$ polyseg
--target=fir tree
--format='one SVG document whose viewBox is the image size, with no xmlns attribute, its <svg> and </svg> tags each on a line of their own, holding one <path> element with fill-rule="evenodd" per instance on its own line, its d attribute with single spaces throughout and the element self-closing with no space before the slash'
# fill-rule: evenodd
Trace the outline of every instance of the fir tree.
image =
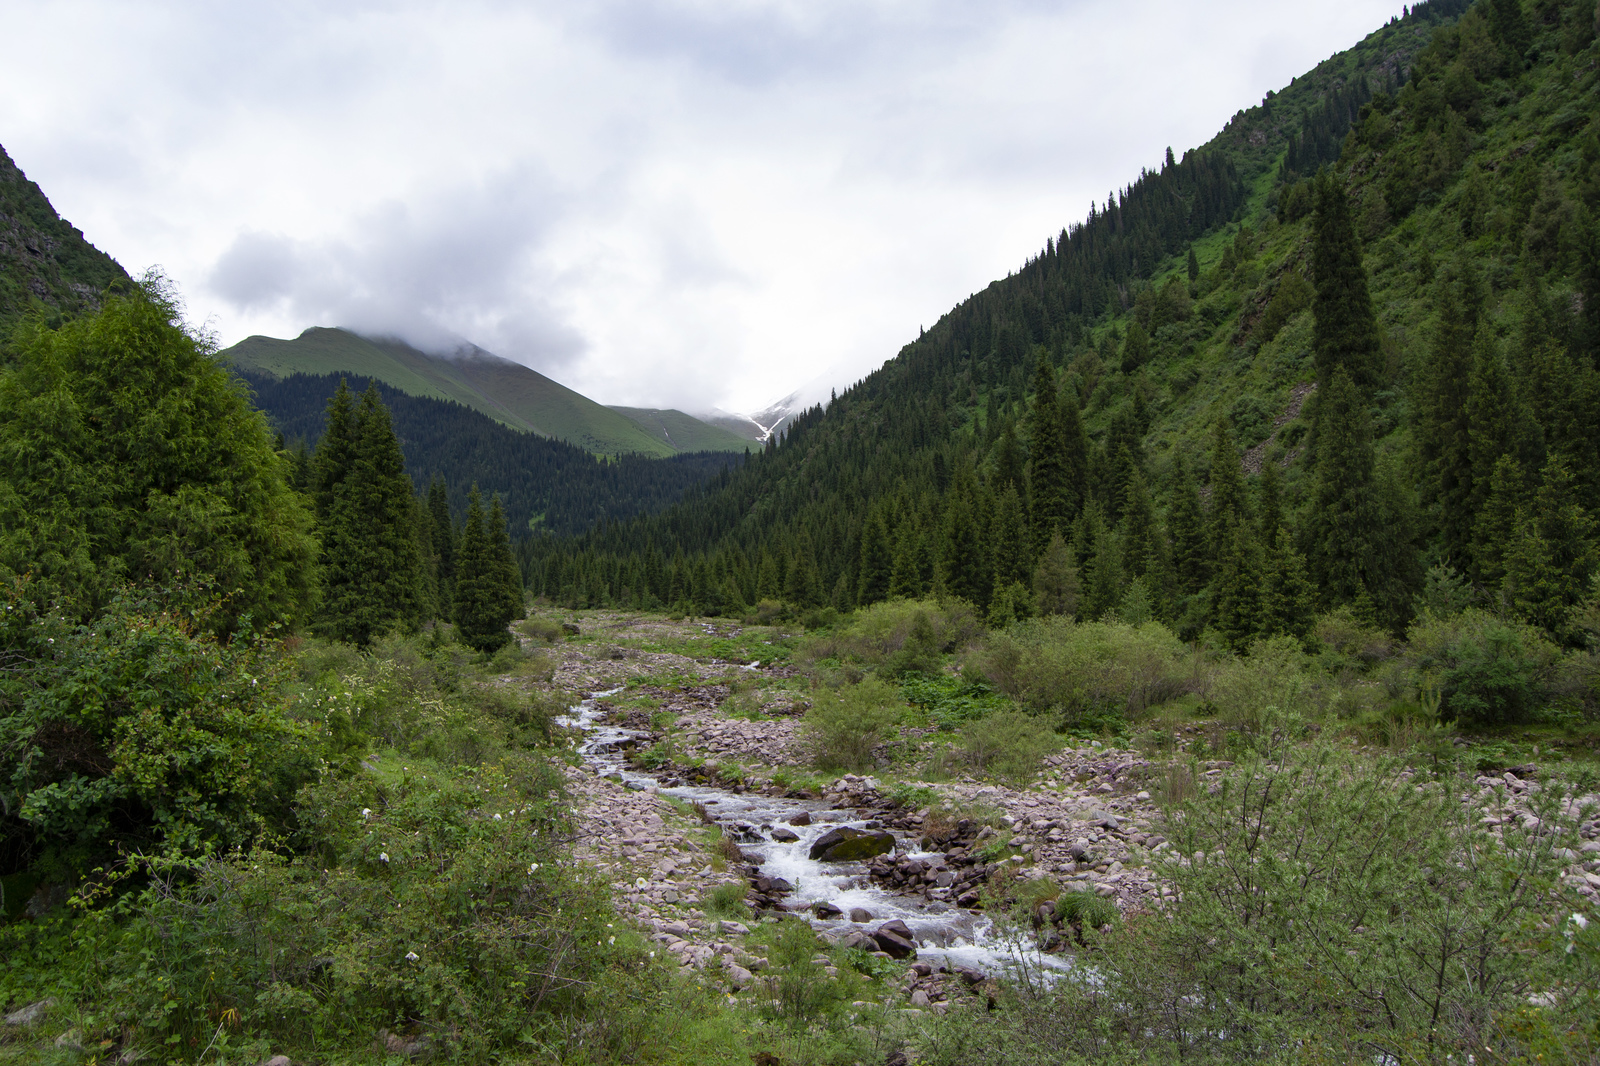
<svg viewBox="0 0 1600 1066">
<path fill-rule="evenodd" d="M 1312 270 L 1315 293 L 1313 303 L 1313 351 L 1319 386 L 1326 391 L 1336 370 L 1343 368 L 1360 391 L 1367 394 L 1377 386 L 1380 361 L 1380 339 L 1359 244 L 1342 182 L 1325 170 L 1316 180 Z"/>
<path fill-rule="evenodd" d="M 442 476 L 436 476 L 430 485 L 427 502 L 427 511 L 432 524 L 431 540 L 435 555 L 438 593 L 440 602 L 447 606 L 453 603 L 452 581 L 454 572 L 455 532 L 449 509 L 447 486 Z"/>
<path fill-rule="evenodd" d="M 490 544 L 490 555 L 502 583 L 503 597 L 500 608 L 505 615 L 507 623 L 524 615 L 524 591 L 521 574 L 512 553 L 506 521 L 499 493 L 493 496 L 490 512 L 486 520 L 485 532 Z"/>
<path fill-rule="evenodd" d="M 1028 490 L 1035 543 L 1042 547 L 1053 533 L 1064 531 L 1072 519 L 1075 510 L 1068 483 L 1067 446 L 1057 402 L 1056 383 L 1048 361 L 1040 360 L 1034 382 L 1034 401 L 1029 420 Z"/>
<path fill-rule="evenodd" d="M 1084 617 L 1091 620 L 1097 620 L 1117 607 L 1123 596 L 1123 576 L 1121 542 L 1113 531 L 1102 526 L 1095 531 L 1095 548 L 1092 562 L 1089 567 L 1087 587 L 1084 591 L 1082 602 Z"/>
<path fill-rule="evenodd" d="M 1423 499 L 1436 508 L 1440 555 L 1465 565 L 1470 558 L 1475 504 L 1468 407 L 1472 374 L 1475 324 L 1469 317 L 1469 309 L 1457 293 L 1455 283 L 1441 282 L 1436 296 L 1437 323 L 1416 393 L 1418 446 L 1424 469 Z"/>
<path fill-rule="evenodd" d="M 784 591 L 785 599 L 796 606 L 806 608 L 818 606 L 821 601 L 821 581 L 810 536 L 802 533 L 797 540 L 788 573 Z"/>
<path fill-rule="evenodd" d="M 348 424 L 338 427 L 341 435 L 326 434 L 329 454 L 317 460 L 319 497 L 327 501 L 319 522 L 322 545 L 323 601 L 315 629 L 325 637 L 363 644 L 393 627 L 412 627 L 422 622 L 426 601 L 425 575 L 416 535 L 416 506 L 400 449 L 386 410 L 374 385 L 367 389 Z M 330 422 L 344 413 L 337 393 L 329 410 Z M 341 472 L 340 460 L 349 463 Z"/>
<path fill-rule="evenodd" d="M 1041 616 L 1062 615 L 1073 615 L 1077 613 L 1080 590 L 1080 578 L 1072 550 L 1059 532 L 1052 535 L 1041 556 L 1033 578 L 1035 613 Z"/>
<path fill-rule="evenodd" d="M 1330 607 L 1351 603 L 1368 590 L 1368 580 L 1380 530 L 1379 510 L 1374 494 L 1374 463 L 1370 424 L 1360 392 L 1342 367 L 1335 370 L 1322 406 L 1318 466 L 1307 523 L 1307 558 L 1315 581 Z"/>
<path fill-rule="evenodd" d="M 888 598 L 893 572 L 893 552 L 881 515 L 875 510 L 867 519 L 862 529 L 859 572 L 857 580 L 856 601 L 864 606 Z"/>
<path fill-rule="evenodd" d="M 1151 352 L 1150 337 L 1138 321 L 1134 320 L 1130 324 L 1122 346 L 1121 357 L 1121 371 L 1126 374 L 1132 374 L 1149 361 Z"/>
<path fill-rule="evenodd" d="M 1015 583 L 1025 583 L 1034 571 L 1033 554 L 1020 499 L 1015 487 L 1008 485 L 1000 492 L 993 525 L 992 552 L 994 563 L 994 586 L 997 590 Z"/>
<path fill-rule="evenodd" d="M 1188 248 L 1187 263 L 1187 275 L 1189 282 L 1194 283 L 1198 281 L 1200 274 L 1200 268 L 1197 256 L 1192 245 Z"/>
<path fill-rule="evenodd" d="M 1220 418 L 1214 423 L 1211 463 L 1211 496 L 1207 535 L 1214 565 L 1219 565 L 1235 543 L 1237 530 L 1251 520 L 1242 472 L 1240 455 L 1234 443 L 1225 418 Z"/>
<path fill-rule="evenodd" d="M 1283 524 L 1282 507 L 1282 483 L 1277 464 L 1268 460 L 1263 462 L 1257 485 L 1258 505 L 1257 512 L 1259 517 L 1257 526 L 1261 543 L 1270 546 Z"/>
<path fill-rule="evenodd" d="M 940 568 L 943 586 L 949 593 L 981 608 L 987 605 L 992 566 L 982 549 L 982 539 L 973 504 L 973 487 L 970 473 L 963 470 L 958 475 L 946 502 Z"/>
<path fill-rule="evenodd" d="M 1219 559 L 1213 594 L 1213 615 L 1215 627 L 1235 652 L 1246 650 L 1258 631 L 1261 613 L 1261 554 L 1252 527 L 1244 522 L 1233 527 L 1232 540 Z"/>
<path fill-rule="evenodd" d="M 1584 643 L 1584 633 L 1574 625 L 1573 613 L 1587 594 L 1596 565 L 1595 520 L 1577 503 L 1574 478 L 1562 459 L 1554 457 L 1544 467 L 1541 483 L 1517 531 L 1515 541 L 1505 560 L 1507 596 L 1521 616 L 1569 646 L 1578 647 Z"/>
<path fill-rule="evenodd" d="M 1279 526 L 1270 542 L 1265 562 L 1260 605 L 1259 633 L 1263 636 L 1285 636 L 1304 641 L 1309 637 L 1316 618 L 1316 593 L 1307 575 L 1304 557 L 1294 549 L 1289 533 Z"/>
<path fill-rule="evenodd" d="M 492 538 L 482 507 L 478 489 L 475 483 L 470 490 L 467 518 L 458 546 L 454 598 L 454 620 L 460 640 L 481 652 L 490 653 L 509 643 L 512 638 L 507 628 L 510 618 L 506 610 L 506 580 L 497 561 Z"/>
<path fill-rule="evenodd" d="M 1172 560 L 1179 590 L 1186 595 L 1193 595 L 1209 583 L 1211 570 L 1204 520 L 1197 490 L 1183 457 L 1179 455 L 1175 461 L 1173 491 L 1168 523 L 1172 541 Z"/>
</svg>

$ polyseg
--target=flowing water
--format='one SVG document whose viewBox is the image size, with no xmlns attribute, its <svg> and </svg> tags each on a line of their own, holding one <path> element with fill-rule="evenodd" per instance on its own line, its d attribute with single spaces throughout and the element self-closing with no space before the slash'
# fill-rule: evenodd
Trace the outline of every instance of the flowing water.
<svg viewBox="0 0 1600 1066">
<path fill-rule="evenodd" d="M 900 919 L 916 934 L 919 959 L 992 972 L 1025 966 L 1034 973 L 1065 969 L 1066 961 L 1039 951 L 1030 938 L 1017 942 L 999 935 L 989 917 L 960 908 L 949 902 L 894 892 L 870 882 L 865 863 L 824 863 L 808 858 L 809 846 L 827 831 L 840 826 L 867 828 L 870 820 L 857 818 L 853 810 L 831 808 L 824 802 L 757 795 L 702 785 L 662 786 L 655 776 L 628 767 L 624 754 L 629 745 L 649 740 L 650 734 L 606 724 L 597 702 L 621 689 L 593 693 L 557 722 L 585 732 L 577 751 L 602 776 L 619 777 L 626 787 L 654 792 L 703 806 L 748 855 L 759 856 L 761 875 L 783 879 L 796 888 L 785 902 L 797 913 L 804 913 L 818 931 L 841 935 L 853 929 L 870 932 L 885 922 Z M 916 840 L 896 832 L 896 853 L 936 864 L 942 862 L 942 852 L 923 852 Z M 810 908 L 824 902 L 843 912 L 839 918 L 817 918 Z M 792 843 L 772 839 L 772 831 L 781 826 L 800 838 Z M 788 820 L 802 811 L 811 812 L 811 826 L 789 826 Z M 849 915 L 855 908 L 871 913 L 870 922 L 853 924 Z"/>
</svg>

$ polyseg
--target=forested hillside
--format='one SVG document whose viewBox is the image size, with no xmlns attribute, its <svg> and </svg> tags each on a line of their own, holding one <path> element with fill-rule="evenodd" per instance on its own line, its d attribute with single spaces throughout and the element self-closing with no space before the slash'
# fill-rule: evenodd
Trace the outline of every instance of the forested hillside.
<svg viewBox="0 0 1600 1066">
<path fill-rule="evenodd" d="M 567 537 L 601 524 L 657 512 L 676 501 L 688 487 L 704 482 L 743 460 L 727 451 L 686 453 L 661 460 L 627 453 L 613 460 L 598 459 L 580 447 L 530 433 L 513 430 L 457 402 L 414 396 L 381 382 L 376 387 L 390 414 L 405 457 L 405 468 L 420 495 L 438 478 L 446 482 L 451 511 L 459 518 L 466 514 L 468 492 L 475 482 L 486 496 L 499 494 L 514 536 L 533 529 Z M 323 432 L 327 405 L 342 376 L 293 374 L 280 379 L 243 370 L 239 375 L 253 389 L 253 398 L 301 458 L 302 471 Z M 354 392 L 365 391 L 372 379 L 348 375 L 345 379 Z"/>
<path fill-rule="evenodd" d="M 1165 160 L 1045 244 L 1021 269 L 956 307 L 878 372 L 793 423 L 784 438 L 731 478 L 655 518 L 523 548 L 529 582 L 558 602 L 674 602 L 714 609 L 767 597 L 842 609 L 899 594 L 954 592 L 1001 620 L 1036 609 L 1041 563 L 1065 581 L 1078 616 L 1160 617 L 1191 637 L 1209 628 L 1236 648 L 1272 632 L 1305 633 L 1314 613 L 1342 605 L 1399 633 L 1423 596 L 1507 606 L 1567 643 L 1578 639 L 1569 618 L 1592 572 L 1598 389 L 1592 359 L 1600 286 L 1592 213 L 1600 196 L 1593 2 L 1425 2 L 1234 119 L 1206 146 Z"/>
<path fill-rule="evenodd" d="M 42 307 L 55 312 L 74 312 L 97 306 L 100 293 L 115 281 L 128 281 L 127 273 L 111 258 L 87 242 L 79 230 L 60 218 L 36 183 L 29 180 L 0 147 L 0 337 L 4 337 L 30 307 Z"/>
</svg>

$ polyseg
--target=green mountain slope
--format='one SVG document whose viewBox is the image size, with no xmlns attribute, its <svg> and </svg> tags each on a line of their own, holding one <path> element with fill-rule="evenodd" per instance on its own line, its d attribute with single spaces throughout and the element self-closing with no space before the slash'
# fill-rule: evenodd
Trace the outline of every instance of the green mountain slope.
<svg viewBox="0 0 1600 1066">
<path fill-rule="evenodd" d="M 524 559 L 547 595 L 570 601 L 629 590 L 712 609 L 769 596 L 844 607 L 897 594 L 950 590 L 1001 616 L 1027 604 L 1026 586 L 1053 531 L 1074 549 L 1088 617 L 1125 605 L 1194 633 L 1219 627 L 1233 644 L 1266 631 L 1272 576 L 1308 566 L 1318 611 L 1344 605 L 1400 630 L 1431 566 L 1430 594 L 1507 605 L 1564 641 L 1575 639 L 1559 620 L 1595 569 L 1600 381 L 1593 362 L 1600 336 L 1600 98 L 1594 3 L 1432 0 L 1234 117 L 1212 142 L 1147 172 L 1008 276 L 963 302 L 880 370 L 830 404 L 796 417 L 785 437 L 715 491 L 697 494 L 660 516 L 570 542 L 530 542 Z M 1332 443 L 1319 459 L 1318 340 L 1350 307 L 1321 301 L 1313 258 L 1338 202 L 1349 202 L 1350 240 L 1377 321 L 1355 392 L 1331 401 Z M 1317 566 L 1350 545 L 1363 558 L 1337 580 Z M 647 584 L 641 559 L 681 553 L 680 563 Z M 1329 508 L 1349 508 L 1352 533 L 1328 532 Z M 1328 464 L 1342 454 L 1351 464 L 1347 483 Z M 1336 196 L 1315 192 L 1320 167 Z"/>
<path fill-rule="evenodd" d="M 291 341 L 253 335 L 220 353 L 239 368 L 279 378 L 298 373 L 313 375 L 341 372 L 377 379 L 413 396 L 456 401 L 481 412 L 510 427 L 564 440 L 597 454 L 673 455 L 681 451 L 631 420 L 522 365 L 475 348 L 449 358 L 430 355 L 397 340 L 363 337 L 341 328 L 310 328 Z"/>
<path fill-rule="evenodd" d="M 652 409 L 610 406 L 610 410 L 624 415 L 647 432 L 682 452 L 707 451 L 724 451 L 741 452 L 750 447 L 751 441 L 719 426 L 713 425 L 674 409 Z"/>
<path fill-rule="evenodd" d="M 0 338 L 8 334 L 17 320 L 31 307 L 42 307 L 68 313 L 98 306 L 98 295 L 114 282 L 129 280 L 125 271 L 113 259 L 87 242 L 80 231 L 59 217 L 39 187 L 20 170 L 0 146 Z"/>
</svg>

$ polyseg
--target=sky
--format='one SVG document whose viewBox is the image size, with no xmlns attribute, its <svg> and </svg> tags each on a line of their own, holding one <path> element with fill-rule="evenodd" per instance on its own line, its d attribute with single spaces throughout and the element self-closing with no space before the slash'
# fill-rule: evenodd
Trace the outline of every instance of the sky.
<svg viewBox="0 0 1600 1066">
<path fill-rule="evenodd" d="M 800 387 L 819 394 L 868 374 L 966 296 L 1011 271 L 1172 147 L 1178 155 L 1207 141 L 1234 115 L 1401 12 L 1387 0 L 1056 0 L 632 0 L 477 2 L 214 3 L 4 0 L 9 47 L 0 86 L 0 144 L 85 236 L 135 274 L 156 266 L 177 284 L 191 318 L 227 345 L 254 333 L 290 338 L 311 325 L 338 325 L 447 352 L 467 339 L 609 404 L 752 412 Z"/>
</svg>

